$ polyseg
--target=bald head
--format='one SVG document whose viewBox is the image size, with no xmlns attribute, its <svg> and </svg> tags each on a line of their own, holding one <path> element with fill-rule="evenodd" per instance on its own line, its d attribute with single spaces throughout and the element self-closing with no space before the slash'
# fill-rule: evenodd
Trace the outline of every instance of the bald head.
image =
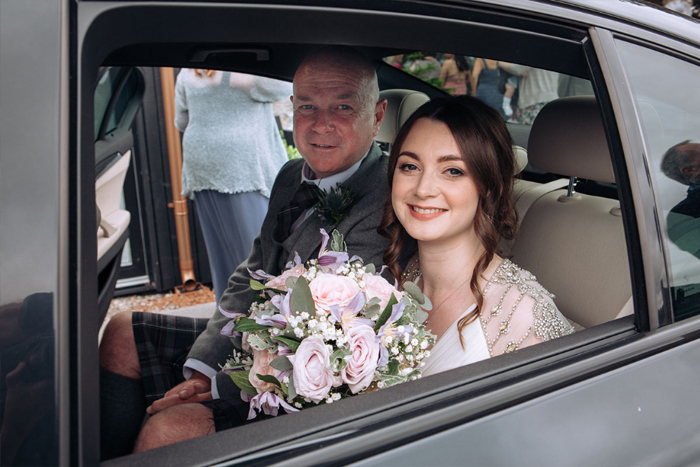
<svg viewBox="0 0 700 467">
<path fill-rule="evenodd" d="M 344 171 L 360 160 L 369 150 L 382 122 L 386 109 L 386 100 L 379 102 L 379 92 L 376 73 L 370 61 L 360 53 L 348 47 L 330 46 L 319 50 L 307 57 L 297 70 L 293 83 L 294 124 L 293 128 L 294 140 L 297 148 L 317 178 L 324 178 Z"/>
<path fill-rule="evenodd" d="M 661 169 L 666 176 L 683 184 L 687 185 L 692 181 L 696 181 L 700 172 L 700 143 L 691 142 L 689 139 L 673 146 L 664 154 L 661 165 Z"/>
<path fill-rule="evenodd" d="M 354 77 L 358 80 L 360 93 L 364 104 L 374 106 L 379 99 L 379 89 L 376 72 L 370 60 L 364 55 L 351 47 L 343 46 L 326 46 L 312 53 L 304 59 L 298 68 L 294 78 L 294 84 L 303 76 L 307 76 L 316 73 L 320 70 L 331 69 L 338 73 L 346 74 Z"/>
</svg>

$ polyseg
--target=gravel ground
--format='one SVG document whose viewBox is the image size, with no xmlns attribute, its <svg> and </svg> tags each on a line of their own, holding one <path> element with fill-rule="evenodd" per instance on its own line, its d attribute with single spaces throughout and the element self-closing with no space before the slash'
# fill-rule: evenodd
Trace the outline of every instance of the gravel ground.
<svg viewBox="0 0 700 467">
<path fill-rule="evenodd" d="M 103 326 L 117 313 L 123 311 L 136 311 L 159 312 L 168 311 L 190 306 L 215 302 L 215 297 L 214 293 L 209 287 L 201 285 L 198 290 L 184 293 L 176 292 L 145 294 L 117 297 L 113 298 L 103 324 Z"/>
</svg>

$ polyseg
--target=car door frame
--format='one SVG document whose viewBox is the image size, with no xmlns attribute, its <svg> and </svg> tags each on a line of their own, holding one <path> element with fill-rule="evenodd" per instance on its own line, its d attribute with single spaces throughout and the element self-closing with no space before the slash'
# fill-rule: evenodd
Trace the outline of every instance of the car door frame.
<svg viewBox="0 0 700 467">
<path fill-rule="evenodd" d="M 635 360 L 641 360 L 689 331 L 677 327 L 655 335 L 654 339 L 643 339 L 628 322 L 603 325 L 599 341 L 595 343 L 582 344 L 579 350 L 571 353 L 572 341 L 548 346 L 547 357 L 543 358 L 542 351 L 525 349 L 514 359 L 502 358 L 498 363 L 502 376 L 472 384 L 481 389 L 490 402 L 477 408 L 471 403 L 471 412 L 457 412 L 458 418 L 449 423 L 470 421 L 500 411 L 529 399 L 559 390 L 569 385 L 612 370 Z M 329 423 L 323 416 L 324 408 L 290 417 L 277 420 L 280 431 L 287 427 L 298 441 L 319 449 L 338 437 L 349 437 L 366 422 L 380 424 L 385 416 L 406 417 L 408 421 L 414 416 L 405 412 L 408 406 L 411 413 L 428 416 L 434 407 L 465 397 L 462 386 L 471 369 L 465 369 L 434 377 L 434 385 L 440 388 L 440 395 L 423 380 L 412 386 L 398 387 L 392 394 L 378 393 L 366 395 L 360 403 L 356 398 L 345 402 L 346 417 L 356 420 L 365 417 L 362 423 L 348 422 Z M 220 461 L 231 461 L 233 454 L 228 450 L 226 441 L 240 436 L 244 441 L 265 439 L 265 424 L 253 424 L 245 430 L 216 434 L 209 437 L 171 447 L 113 461 L 115 466 L 137 461 L 160 463 L 173 456 L 185 463 L 212 463 Z M 597 24 L 594 16 L 582 10 L 573 12 L 556 5 L 541 4 L 542 10 L 569 23 L 576 21 L 581 24 Z M 241 453 L 270 450 L 283 439 L 270 439 Z M 635 268 L 633 282 L 640 281 L 645 288 L 649 279 Z M 82 4 L 92 9 L 95 16 L 110 7 L 96 4 Z M 298 428 L 319 420 L 325 420 L 326 424 L 312 430 Z M 391 437 L 383 439 L 388 442 L 405 442 L 420 432 L 417 428 L 401 441 Z M 409 4 L 400 4 L 401 15 L 412 11 Z M 382 14 L 368 7 L 368 15 Z M 697 329 L 697 320 L 691 320 L 691 329 Z M 509 366 L 522 370 L 507 373 Z M 464 2 L 469 7 L 479 6 L 474 2 Z M 636 299 L 638 313 L 644 312 Z M 435 16 L 435 22 L 448 19 Z M 401 404 L 389 403 L 395 397 Z M 430 428 L 439 431 L 444 424 Z M 527 366 L 523 362 L 529 358 L 533 359 Z M 483 370 L 489 363 L 484 363 L 478 368 Z M 642 255 L 645 263 L 651 259 Z M 508 3 L 517 7 L 520 2 Z M 89 79 L 89 69 L 84 76 Z M 255 8 L 248 5 L 241 8 Z"/>
</svg>

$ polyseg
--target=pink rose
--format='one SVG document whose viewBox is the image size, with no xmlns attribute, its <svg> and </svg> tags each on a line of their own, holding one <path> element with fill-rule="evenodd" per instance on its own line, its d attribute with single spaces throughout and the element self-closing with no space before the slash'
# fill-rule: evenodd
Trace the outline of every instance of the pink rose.
<svg viewBox="0 0 700 467">
<path fill-rule="evenodd" d="M 368 301 L 375 297 L 380 298 L 380 305 L 382 312 L 388 303 L 392 294 L 395 295 L 397 302 L 401 300 L 401 293 L 392 285 L 386 280 L 382 276 L 365 273 L 362 280 L 365 284 L 362 289 L 366 296 Z"/>
<path fill-rule="evenodd" d="M 338 305 L 342 311 L 361 290 L 355 281 L 345 276 L 337 276 L 333 274 L 319 274 L 309 285 L 313 299 L 315 303 L 317 312 L 329 314 L 331 305 Z"/>
<path fill-rule="evenodd" d="M 334 375 L 330 367 L 330 356 L 326 345 L 320 336 L 310 336 L 302 341 L 295 354 L 288 357 L 293 365 L 293 377 L 296 393 L 317 403 L 323 400 L 328 394 L 332 387 L 342 385 L 342 380 Z"/>
<path fill-rule="evenodd" d="M 274 353 L 270 354 L 267 350 L 257 350 L 253 349 L 253 365 L 249 374 L 249 381 L 257 391 L 259 393 L 266 391 L 269 387 L 274 386 L 272 383 L 268 383 L 261 380 L 256 376 L 257 374 L 264 375 L 271 375 L 276 377 L 276 370 L 270 366 L 270 362 L 278 357 L 278 353 Z"/>
<path fill-rule="evenodd" d="M 369 326 L 363 325 L 359 325 L 350 329 L 346 335 L 349 347 L 352 352 L 351 357 L 347 365 L 340 373 L 342 379 L 349 387 L 353 394 L 355 394 L 367 388 L 373 380 L 380 352 L 380 345 L 376 340 L 376 336 L 373 329 Z"/>
<path fill-rule="evenodd" d="M 290 277 L 299 277 L 306 273 L 306 268 L 302 265 L 297 265 L 292 268 L 285 271 L 279 276 L 272 279 L 265 284 L 268 287 L 274 288 L 280 290 L 286 290 L 286 280 Z"/>
</svg>

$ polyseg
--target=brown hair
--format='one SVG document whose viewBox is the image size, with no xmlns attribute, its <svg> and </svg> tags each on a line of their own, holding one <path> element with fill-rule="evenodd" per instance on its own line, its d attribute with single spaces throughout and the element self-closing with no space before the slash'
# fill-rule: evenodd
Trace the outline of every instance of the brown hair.
<svg viewBox="0 0 700 467">
<path fill-rule="evenodd" d="M 470 282 L 470 288 L 477 301 L 477 308 L 458 322 L 459 331 L 478 317 L 483 303 L 483 294 L 478 285 L 478 280 L 493 259 L 501 239 L 513 239 L 517 231 L 517 214 L 514 208 L 513 191 L 516 166 L 513 151 L 513 142 L 503 118 L 497 111 L 478 99 L 470 96 L 455 96 L 450 98 L 430 101 L 419 108 L 401 128 L 392 146 L 388 166 L 389 195 L 384 206 L 384 216 L 377 231 L 391 242 L 383 257 L 384 262 L 397 280 L 401 281 L 401 271 L 398 261 L 401 250 L 409 236 L 396 217 L 392 207 L 391 190 L 398 158 L 403 144 L 416 121 L 423 118 L 446 124 L 455 139 L 463 159 L 479 193 L 479 201 L 474 221 L 475 232 L 485 250 L 477 261 Z"/>
</svg>

